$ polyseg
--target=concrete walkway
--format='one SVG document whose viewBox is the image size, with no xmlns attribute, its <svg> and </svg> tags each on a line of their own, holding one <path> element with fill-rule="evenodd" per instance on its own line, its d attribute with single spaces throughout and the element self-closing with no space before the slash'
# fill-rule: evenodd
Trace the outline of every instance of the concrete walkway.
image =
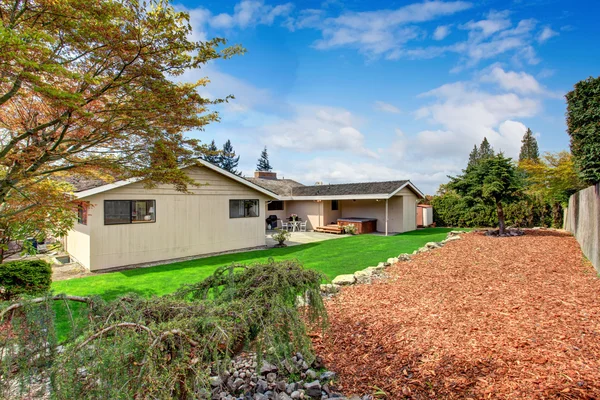
<svg viewBox="0 0 600 400">
<path fill-rule="evenodd" d="M 291 232 L 291 238 L 285 242 L 289 246 L 300 245 L 302 244 L 318 242 L 328 240 L 337 239 L 350 236 L 351 235 L 341 234 L 341 235 L 316 232 Z M 272 247 L 278 243 L 274 240 L 273 240 L 271 236 L 276 231 L 266 231 L 266 243 L 268 247 Z"/>
</svg>

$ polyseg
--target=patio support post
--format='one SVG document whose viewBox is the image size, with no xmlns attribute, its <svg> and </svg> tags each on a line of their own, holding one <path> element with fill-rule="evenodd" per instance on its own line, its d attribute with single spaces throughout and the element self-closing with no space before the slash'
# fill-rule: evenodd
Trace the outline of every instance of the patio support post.
<svg viewBox="0 0 600 400">
<path fill-rule="evenodd" d="M 388 236 L 388 199 L 386 199 L 385 206 L 385 236 Z"/>
</svg>

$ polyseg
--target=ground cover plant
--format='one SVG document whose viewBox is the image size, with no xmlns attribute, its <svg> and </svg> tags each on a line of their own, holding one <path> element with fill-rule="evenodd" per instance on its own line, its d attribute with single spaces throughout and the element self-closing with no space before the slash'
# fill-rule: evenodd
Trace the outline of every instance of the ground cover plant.
<svg viewBox="0 0 600 400">
<path fill-rule="evenodd" d="M 295 261 L 270 261 L 252 266 L 232 265 L 218 268 L 215 273 L 199 283 L 184 285 L 171 295 L 147 298 L 131 293 L 108 303 L 97 297 L 72 299 L 89 303 L 87 320 L 79 320 L 59 352 L 52 322 L 54 315 L 50 297 L 35 303 L 25 301 L 0 314 L 3 320 L 10 319 L 12 335 L 0 336 L 2 388 L 4 398 L 28 396 L 34 387 L 42 391 L 48 383 L 53 399 L 138 398 L 167 398 L 186 399 L 210 397 L 209 375 L 224 368 L 229 357 L 249 348 L 261 356 L 266 352 L 271 362 L 280 362 L 300 351 L 310 363 L 314 358 L 304 322 L 326 324 L 326 316 L 320 292 L 321 275 L 315 271 L 305 269 Z M 299 294 L 303 296 L 306 306 L 299 308 L 295 305 Z"/>
<path fill-rule="evenodd" d="M 267 261 L 271 257 L 276 261 L 295 259 L 302 263 L 305 268 L 315 270 L 323 274 L 324 280 L 329 281 L 338 275 L 352 273 L 403 253 L 411 253 L 428 242 L 443 240 L 451 229 L 447 228 L 427 228 L 392 236 L 361 235 L 289 247 L 229 254 L 146 268 L 142 268 L 110 273 L 106 273 L 84 278 L 54 282 L 51 289 L 56 293 L 65 293 L 82 296 L 97 295 L 106 300 L 111 300 L 128 293 L 134 293 L 145 297 L 172 293 L 185 283 L 199 281 L 211 275 L 218 267 L 235 263 L 250 264 Z M 57 311 L 57 320 L 59 337 L 64 337 L 70 326 L 70 313 L 60 304 Z M 78 318 L 78 310 L 86 305 L 75 305 L 70 308 L 75 311 L 74 318 Z"/>
</svg>

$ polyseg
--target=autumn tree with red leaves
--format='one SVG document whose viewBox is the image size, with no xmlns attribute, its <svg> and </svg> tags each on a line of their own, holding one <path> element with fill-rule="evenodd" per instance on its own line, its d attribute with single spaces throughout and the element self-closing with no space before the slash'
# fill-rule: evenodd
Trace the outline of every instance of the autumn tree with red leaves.
<svg viewBox="0 0 600 400">
<path fill-rule="evenodd" d="M 230 57 L 243 51 L 239 46 L 225 47 L 225 40 L 218 38 L 203 42 L 192 42 L 188 14 L 176 10 L 166 1 L 152 0 L 143 4 L 135 0 L 0 0 L 0 132 L 0 219 L 5 221 L 19 214 L 50 206 L 45 199 L 61 197 L 42 193 L 49 187 L 56 191 L 57 185 L 40 186 L 41 182 L 54 179 L 61 174 L 103 175 L 117 178 L 141 177 L 148 183 L 171 183 L 184 192 L 192 182 L 177 166 L 193 163 L 206 149 L 199 141 L 185 136 L 186 131 L 199 130 L 218 119 L 218 114 L 208 107 L 228 99 L 209 100 L 200 96 L 197 89 L 209 82 L 208 77 L 192 83 L 176 83 L 177 77 L 190 70 L 198 69 L 211 60 Z"/>
</svg>

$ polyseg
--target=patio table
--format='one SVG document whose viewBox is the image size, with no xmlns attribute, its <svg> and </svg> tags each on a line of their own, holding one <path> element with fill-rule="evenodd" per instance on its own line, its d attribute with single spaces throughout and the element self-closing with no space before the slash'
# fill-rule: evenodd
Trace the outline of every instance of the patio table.
<svg viewBox="0 0 600 400">
<path fill-rule="evenodd" d="M 300 221 L 296 220 L 297 221 L 290 221 L 289 224 L 291 224 L 292 228 L 292 231 L 295 232 L 296 232 L 297 228 L 299 228 Z"/>
</svg>

